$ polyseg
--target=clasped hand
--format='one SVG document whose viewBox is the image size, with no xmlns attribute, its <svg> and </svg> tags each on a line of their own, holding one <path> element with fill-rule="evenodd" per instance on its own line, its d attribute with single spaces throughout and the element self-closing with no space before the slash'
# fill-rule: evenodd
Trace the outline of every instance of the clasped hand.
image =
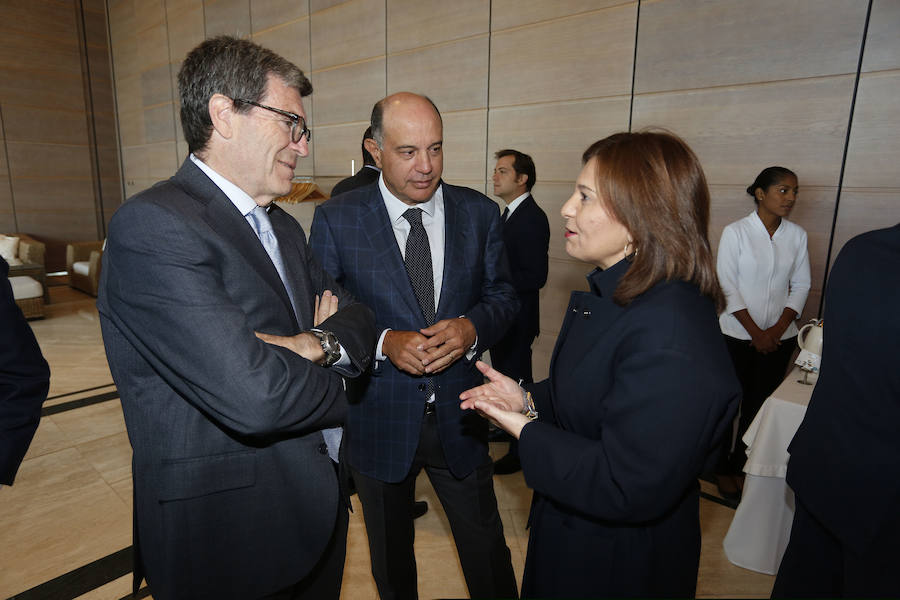
<svg viewBox="0 0 900 600">
<path fill-rule="evenodd" d="M 304 358 L 320 365 L 325 361 L 325 354 L 318 338 L 310 333 L 302 332 L 293 336 L 279 336 L 258 332 L 254 332 L 257 337 L 268 344 L 280 346 L 292 351 Z M 315 297 L 313 326 L 316 327 L 338 311 L 339 299 L 329 290 L 325 290 L 320 298 L 317 294 Z"/>
<path fill-rule="evenodd" d="M 391 330 L 386 333 L 382 345 L 382 353 L 390 359 L 394 366 L 401 370 L 414 375 L 421 375 L 439 373 L 463 356 L 474 343 L 476 338 L 476 331 L 471 321 L 464 317 L 452 319 L 444 319 L 427 328 L 417 331 L 403 331 Z"/>
<path fill-rule="evenodd" d="M 461 404 L 462 409 L 474 409 L 514 437 L 518 439 L 524 426 L 531 421 L 521 412 L 524 408 L 522 390 L 518 383 L 494 369 L 482 361 L 477 361 L 476 367 L 490 381 L 479 386 L 467 390 L 460 394 Z"/>
</svg>

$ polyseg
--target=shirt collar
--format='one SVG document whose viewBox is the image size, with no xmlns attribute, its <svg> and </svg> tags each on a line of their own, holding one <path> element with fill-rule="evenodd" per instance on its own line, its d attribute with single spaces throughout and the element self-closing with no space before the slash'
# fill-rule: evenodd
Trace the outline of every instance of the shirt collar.
<svg viewBox="0 0 900 600">
<path fill-rule="evenodd" d="M 211 179 L 214 184 L 222 191 L 240 212 L 242 216 L 246 216 L 256 208 L 257 204 L 250 196 L 236 185 L 214 170 L 200 159 L 192 153 L 188 156 L 192 162 Z"/>
<path fill-rule="evenodd" d="M 530 192 L 526 192 L 518 197 L 508 204 L 508 214 L 507 219 L 511 216 L 514 211 L 519 207 L 530 194 Z"/>
<path fill-rule="evenodd" d="M 430 217 L 434 217 L 436 210 L 437 203 L 443 203 L 442 188 L 442 183 L 439 184 L 431 198 L 426 202 L 418 204 L 414 207 L 408 205 L 400 200 L 391 193 L 384 182 L 383 172 L 379 177 L 378 183 L 391 223 L 395 223 L 401 221 L 406 222 L 402 215 L 410 208 L 419 208 Z"/>
</svg>

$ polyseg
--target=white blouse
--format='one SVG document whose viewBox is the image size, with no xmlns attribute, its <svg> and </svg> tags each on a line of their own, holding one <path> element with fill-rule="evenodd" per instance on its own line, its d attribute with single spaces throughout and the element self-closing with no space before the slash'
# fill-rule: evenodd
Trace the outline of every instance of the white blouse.
<svg viewBox="0 0 900 600">
<path fill-rule="evenodd" d="M 806 302 L 811 283 L 806 232 L 799 226 L 784 219 L 771 238 L 755 210 L 750 215 L 726 226 L 722 234 L 717 255 L 717 274 L 726 299 L 726 309 L 720 316 L 720 326 L 723 333 L 731 337 L 747 340 L 752 338 L 732 313 L 746 308 L 754 322 L 763 330 L 775 325 L 787 306 L 800 314 Z M 784 339 L 797 335 L 798 329 L 792 321 L 780 339 Z"/>
</svg>

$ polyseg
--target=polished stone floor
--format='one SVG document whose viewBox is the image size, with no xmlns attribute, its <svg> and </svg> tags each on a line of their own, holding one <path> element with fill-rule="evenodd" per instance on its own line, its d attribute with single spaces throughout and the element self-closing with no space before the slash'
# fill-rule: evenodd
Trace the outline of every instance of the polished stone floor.
<svg viewBox="0 0 900 600">
<path fill-rule="evenodd" d="M 44 319 L 30 322 L 52 371 L 50 394 L 42 421 L 13 487 L 0 487 L 0 600 L 16 596 L 28 600 L 47 598 L 122 599 L 131 592 L 131 574 L 116 575 L 110 564 L 128 564 L 122 551 L 131 546 L 131 453 L 120 406 L 115 391 L 105 358 L 94 299 L 62 285 L 54 285 Z M 724 556 L 722 541 L 735 511 L 709 498 L 700 501 L 703 544 L 697 594 L 704 598 L 756 598 L 769 596 L 773 578 L 731 565 Z M 416 522 L 416 553 L 418 562 L 420 599 L 465 598 L 466 588 L 446 519 L 425 476 L 418 481 L 417 497 L 428 501 L 431 510 Z M 496 492 L 517 577 L 521 580 L 527 537 L 525 525 L 531 495 L 520 474 L 495 477 Z M 378 598 L 370 571 L 365 530 L 358 502 L 354 496 L 355 512 L 351 515 L 342 599 L 363 600 Z M 493 454 L 505 452 L 504 444 L 492 444 Z M 702 482 L 705 493 L 714 494 L 714 487 Z"/>
</svg>

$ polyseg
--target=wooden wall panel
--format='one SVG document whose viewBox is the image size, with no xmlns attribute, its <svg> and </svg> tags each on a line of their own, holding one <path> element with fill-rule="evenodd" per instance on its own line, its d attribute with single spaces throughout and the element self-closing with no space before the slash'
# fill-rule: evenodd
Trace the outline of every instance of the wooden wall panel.
<svg viewBox="0 0 900 600">
<path fill-rule="evenodd" d="M 900 70 L 863 74 L 860 80 L 844 178 L 844 186 L 854 188 L 900 188 L 900 101 Z"/>
<path fill-rule="evenodd" d="M 167 1 L 166 8 L 168 31 L 168 53 L 170 62 L 180 64 L 189 51 L 205 38 L 204 8 L 202 0 L 191 0 L 177 4 Z"/>
<path fill-rule="evenodd" d="M 537 180 L 574 181 L 581 169 L 581 155 L 590 144 L 614 132 L 627 130 L 628 122 L 629 101 L 628 97 L 619 97 L 584 101 L 492 108 L 490 112 L 488 151 L 491 158 L 486 175 L 488 180 L 493 169 L 493 153 L 502 148 L 513 148 L 531 155 L 536 164 Z"/>
<path fill-rule="evenodd" d="M 898 27 L 900 27 L 900 3 L 895 0 L 873 0 L 870 22 L 862 70 L 866 72 L 900 68 L 900 43 L 898 43 Z"/>
<path fill-rule="evenodd" d="M 443 124 L 444 154 L 443 176 L 448 180 L 464 180 L 481 182 L 485 167 L 485 143 L 487 110 L 478 110 L 442 113 Z"/>
<path fill-rule="evenodd" d="M 680 135 L 689 143 L 700 159 L 710 183 L 744 183 L 749 172 L 754 175 L 766 165 L 780 164 L 798 172 L 811 185 L 837 185 L 847 127 L 854 76 L 841 76 L 680 92 L 636 95 L 634 99 L 633 129 L 637 130 L 649 126 L 662 126 Z"/>
<path fill-rule="evenodd" d="M 374 104 L 384 96 L 386 76 L 385 71 L 385 59 L 381 57 L 312 73 L 313 88 L 312 103 L 316 109 L 314 127 L 333 124 L 364 121 L 368 121 Z"/>
<path fill-rule="evenodd" d="M 250 0 L 250 13 L 252 29 L 254 33 L 254 38 L 257 32 L 308 17 L 308 7 L 307 2 L 300 2 L 296 0 Z"/>
<path fill-rule="evenodd" d="M 642 3 L 635 80 L 635 93 L 696 88 L 855 73 L 866 11 L 865 3 L 840 0 L 757 0 L 751 3 L 740 0 L 686 0 L 677 2 L 657 0 Z"/>
<path fill-rule="evenodd" d="M 579 99 L 630 94 L 636 20 L 636 4 L 628 4 L 564 19 L 560 19 L 512 30 L 494 32 L 491 44 L 490 87 L 490 101 L 492 106 Z"/>
<path fill-rule="evenodd" d="M 313 12 L 311 16 L 311 34 L 313 51 L 312 60 L 312 69 L 319 69 L 383 55 L 385 50 L 385 7 L 384 0 L 352 0 L 319 12 Z"/>
<path fill-rule="evenodd" d="M 420 0 L 386 0 L 387 13 L 387 49 L 389 53 L 423 47 L 439 43 L 488 33 L 490 17 L 490 0 L 457 0 L 453 2 L 424 2 Z M 477 75 L 472 73 L 472 78 L 485 78 Z M 431 64 L 441 64 L 439 61 Z"/>
<path fill-rule="evenodd" d="M 269 48 L 295 64 L 308 75 L 310 71 L 310 26 L 309 19 L 303 19 L 292 21 L 281 26 L 271 28 L 253 35 L 253 40 L 257 43 Z"/>
<path fill-rule="evenodd" d="M 400 91 L 412 91 L 428 95 L 442 112 L 487 107 L 487 81 L 489 57 L 489 40 L 487 34 L 476 37 L 392 55 L 388 58 L 387 89 L 388 94 Z"/>
<path fill-rule="evenodd" d="M 110 154 L 99 155 L 99 145 L 115 146 L 116 142 L 105 6 L 71 1 L 38 0 L 30 2 L 5 2 L 0 5 L 0 106 L 4 143 L 0 172 L 0 226 L 6 231 L 19 231 L 30 234 L 47 243 L 46 263 L 49 271 L 64 267 L 65 242 L 98 238 L 102 229 L 102 201 L 101 170 L 112 181 L 117 177 L 118 154 L 113 152 L 115 165 L 103 164 Z"/>
<path fill-rule="evenodd" d="M 541 22 L 615 6 L 623 4 L 623 0 L 556 0 L 549 2 L 542 0 L 491 0 L 491 27 L 496 31 L 513 27 Z"/>
<path fill-rule="evenodd" d="M 219 35 L 232 35 L 238 37 L 249 37 L 251 33 L 249 0 L 204 0 L 205 32 L 207 37 L 213 37 Z"/>
<path fill-rule="evenodd" d="M 316 174 L 322 173 L 330 177 L 345 177 L 350 176 L 351 160 L 356 160 L 356 169 L 361 168 L 361 160 L 360 143 L 364 132 L 368 124 L 368 120 L 336 125 L 325 125 L 317 127 L 314 131 L 313 143 L 315 147 L 314 170 Z M 297 165 L 312 161 L 306 161 L 300 160 Z"/>
</svg>

